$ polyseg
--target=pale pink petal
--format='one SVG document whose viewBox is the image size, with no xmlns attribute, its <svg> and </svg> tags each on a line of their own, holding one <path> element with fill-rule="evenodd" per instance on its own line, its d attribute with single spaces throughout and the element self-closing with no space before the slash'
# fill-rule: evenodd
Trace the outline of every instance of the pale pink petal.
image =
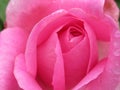
<svg viewBox="0 0 120 90">
<path fill-rule="evenodd" d="M 10 0 L 10 1 L 7 8 L 6 15 L 7 13 L 6 17 L 7 27 L 19 26 L 20 27 L 25 29 L 27 33 L 29 33 L 35 24 L 39 21 L 44 17 L 55 11 L 59 9 L 64 9 L 68 10 L 72 8 L 82 8 L 85 12 L 95 15 L 99 15 L 103 14 L 103 12 L 104 0 L 92 0 L 92 2 L 89 0 L 35 0 L 37 1 L 31 0 Z"/>
<path fill-rule="evenodd" d="M 15 59 L 16 55 L 22 52 L 24 52 L 26 41 L 26 36 L 24 32 L 23 33 L 22 29 L 18 28 L 10 28 L 3 30 L 0 34 L 0 90 L 20 90 L 20 89 L 13 74 L 13 71 Z"/>
<path fill-rule="evenodd" d="M 110 44 L 109 40 L 108 42 L 103 41 L 99 41 L 97 42 L 98 46 L 98 49 L 99 61 L 105 58 L 106 57 L 108 57 L 110 45 Z"/>
<path fill-rule="evenodd" d="M 23 54 L 21 54 L 17 56 L 16 59 L 15 63 L 14 74 L 20 87 L 24 90 L 42 90 L 42 89 L 39 85 L 35 79 L 31 74 L 27 72 L 25 64 L 25 59 Z"/>
<path fill-rule="evenodd" d="M 120 88 L 120 30 L 116 30 L 112 35 L 111 43 L 110 52 L 107 63 L 105 71 L 103 75 L 105 81 L 103 83 L 104 87 L 102 87 L 102 89 L 106 89 L 110 90 L 108 89 L 115 90 L 119 90 Z"/>
<path fill-rule="evenodd" d="M 79 8 L 86 12 L 90 14 L 96 15 L 100 16 L 99 15 L 103 14 L 103 9 L 105 0 L 91 0 L 93 1 L 89 0 L 56 0 L 59 8 L 63 8 L 64 9 L 69 10 L 73 8 Z"/>
<path fill-rule="evenodd" d="M 115 0 L 105 0 L 104 8 L 104 12 L 109 15 L 114 19 L 117 21 L 118 21 L 119 17 L 119 9 L 116 3 L 115 4 Z"/>
<path fill-rule="evenodd" d="M 53 0 L 35 0 L 37 1 L 31 0 L 10 0 L 8 5 L 6 13 L 7 15 L 6 14 L 7 27 L 11 27 L 18 26 L 25 29 L 27 33 L 29 33 L 35 24 L 39 21 L 44 17 L 51 13 L 51 12 L 55 11 L 57 5 L 55 4 Z"/>
<path fill-rule="evenodd" d="M 93 29 L 93 31 L 95 34 L 98 40 L 106 41 L 110 41 L 111 32 L 115 30 L 117 30 L 115 29 L 119 26 L 117 26 L 115 21 L 113 21 L 113 19 L 108 16 L 104 16 L 104 15 L 99 17 L 91 15 L 90 14 L 83 11 L 84 10 L 77 9 L 73 9 L 69 11 L 71 12 L 70 13 L 75 16 L 84 21 Z"/>
</svg>

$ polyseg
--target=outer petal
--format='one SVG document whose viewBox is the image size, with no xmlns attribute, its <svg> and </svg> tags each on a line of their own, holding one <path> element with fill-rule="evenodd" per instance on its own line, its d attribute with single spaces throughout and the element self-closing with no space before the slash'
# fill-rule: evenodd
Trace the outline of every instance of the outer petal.
<svg viewBox="0 0 120 90">
<path fill-rule="evenodd" d="M 98 65 L 93 68 L 92 71 L 89 72 L 83 79 L 84 80 L 82 80 L 78 83 L 79 84 L 75 86 L 72 90 L 95 90 L 98 88 L 95 88 L 99 85 L 94 86 L 94 89 L 89 89 L 85 86 L 88 84 L 92 81 L 93 81 L 99 77 L 103 71 L 106 63 L 106 59 L 102 61 L 101 61 Z M 102 89 L 101 88 L 101 90 L 102 90 Z M 103 90 L 104 90 L 104 89 L 103 88 Z"/>
<path fill-rule="evenodd" d="M 13 74 L 14 63 L 16 55 L 20 53 L 20 52 L 24 52 L 26 41 L 26 36 L 22 30 L 18 28 L 10 28 L 3 30 L 0 34 L 0 90 L 20 90 L 19 86 L 18 86 L 15 78 Z"/>
<path fill-rule="evenodd" d="M 92 0 L 92 2 L 89 0 L 56 0 L 59 7 L 60 8 L 62 8 L 68 10 L 74 8 L 79 8 L 86 12 L 87 13 L 94 15 L 98 15 L 99 16 L 103 14 L 103 9 L 105 0 Z"/>
<path fill-rule="evenodd" d="M 10 1 L 7 8 L 7 20 L 6 18 L 7 23 L 7 27 L 19 26 L 20 27 L 25 29 L 26 31 L 27 29 L 27 33 L 29 33 L 33 27 L 37 22 L 41 20 L 41 18 L 45 17 L 46 16 L 52 12 L 55 11 L 56 5 L 55 7 L 56 3 L 55 5 L 54 0 L 35 0 L 37 1 L 31 0 L 10 0 Z"/>
<path fill-rule="evenodd" d="M 113 19 L 108 16 L 105 16 L 105 15 L 97 17 L 89 14 L 89 13 L 84 12 L 83 10 L 79 9 L 75 8 L 77 9 L 74 9 L 70 10 L 70 13 L 75 16 L 89 24 L 89 25 L 93 30 L 93 31 L 95 34 L 98 40 L 105 41 L 110 41 L 111 32 L 117 29 L 118 26 L 116 24 L 114 20 L 113 22 Z"/>
<path fill-rule="evenodd" d="M 14 74 L 16 78 L 18 83 L 22 89 L 27 90 L 42 90 L 38 83 L 37 82 L 34 77 L 33 78 L 31 74 L 27 72 L 25 65 L 25 59 L 23 54 L 21 54 L 17 56 L 15 63 Z"/>
<path fill-rule="evenodd" d="M 57 24 L 57 25 L 53 25 L 57 23 L 55 22 L 53 24 L 53 21 L 57 19 L 66 14 L 66 12 L 62 10 L 59 11 L 57 11 L 43 19 L 34 27 L 31 33 L 29 38 L 28 39 L 26 50 L 25 55 L 26 61 L 26 65 L 28 72 L 29 72 L 34 76 L 36 76 L 37 64 L 37 58 L 36 56 L 37 52 L 36 54 L 37 50 L 37 46 L 43 42 L 48 39 L 51 34 L 51 32 L 52 34 L 58 25 L 59 25 L 59 27 L 62 25 L 58 23 Z M 63 20 L 62 22 L 65 22 L 66 20 L 65 21 Z M 47 25 L 51 24 L 50 25 L 50 26 Z"/>
<path fill-rule="evenodd" d="M 119 17 L 119 7 L 118 9 L 116 2 L 115 4 L 115 0 L 105 0 L 104 9 L 105 13 L 109 15 L 117 21 L 118 21 Z"/>
<path fill-rule="evenodd" d="M 104 88 L 101 89 L 105 89 L 118 90 L 120 89 L 120 30 L 116 30 L 112 35 L 111 43 L 110 52 L 106 67 L 105 71 L 103 75 L 104 79 L 107 79 L 103 82 Z"/>
<path fill-rule="evenodd" d="M 104 0 L 92 0 L 92 2 L 89 0 L 35 0 L 37 1 L 31 0 L 10 0 L 10 3 L 8 4 L 7 11 L 7 17 L 6 22 L 7 20 L 7 26 L 9 27 L 18 26 L 25 29 L 27 33 L 29 33 L 35 24 L 42 18 L 55 11 L 56 10 L 60 9 L 64 9 L 68 10 L 72 8 L 81 8 L 86 12 L 91 14 L 96 15 L 98 16 L 103 14 Z"/>
</svg>

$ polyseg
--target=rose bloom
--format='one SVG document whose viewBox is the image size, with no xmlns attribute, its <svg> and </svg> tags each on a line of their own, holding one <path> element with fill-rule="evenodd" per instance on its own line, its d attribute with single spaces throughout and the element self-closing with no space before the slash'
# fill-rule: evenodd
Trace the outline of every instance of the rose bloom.
<svg viewBox="0 0 120 90">
<path fill-rule="evenodd" d="M 6 28 L 0 34 L 0 90 L 120 90 L 120 33 L 118 24 L 119 10 L 114 0 L 35 0 L 10 0 L 6 12 Z"/>
</svg>

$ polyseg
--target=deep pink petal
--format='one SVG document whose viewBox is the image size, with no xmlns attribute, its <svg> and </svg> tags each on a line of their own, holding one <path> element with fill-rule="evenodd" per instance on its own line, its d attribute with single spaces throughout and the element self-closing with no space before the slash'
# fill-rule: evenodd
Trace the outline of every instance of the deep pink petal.
<svg viewBox="0 0 120 90">
<path fill-rule="evenodd" d="M 92 80 L 92 81 L 85 85 L 80 89 L 81 88 L 78 89 L 78 87 L 80 87 L 80 85 L 79 85 L 74 89 L 76 90 L 76 89 L 78 90 L 82 90 L 86 89 L 91 90 L 119 90 L 120 88 L 120 31 L 118 30 L 117 30 L 112 34 L 111 47 L 108 59 L 107 60 L 106 64 L 104 64 L 105 66 L 104 70 L 97 78 Z"/>
<path fill-rule="evenodd" d="M 59 11 L 57 11 L 51 14 L 45 18 L 40 21 L 33 29 L 31 33 L 29 38 L 28 39 L 26 50 L 25 55 L 26 61 L 26 65 L 28 72 L 29 72 L 34 76 L 36 76 L 37 61 L 36 57 L 37 53 L 36 54 L 37 50 L 37 46 L 41 44 L 43 42 L 48 39 L 50 35 L 54 32 L 55 29 L 56 31 L 56 27 L 57 29 L 59 24 L 59 28 L 63 23 L 62 23 L 63 22 L 67 21 L 65 20 L 66 21 L 62 20 L 61 24 L 54 22 L 53 24 L 53 21 L 61 17 L 62 15 L 63 17 L 66 13 L 65 11 L 61 10 Z M 58 22 L 61 20 L 62 19 L 58 20 Z M 56 24 L 55 26 L 54 24 L 55 24 Z"/>
<path fill-rule="evenodd" d="M 98 83 L 96 81 L 96 85 L 94 85 L 94 89 L 89 89 L 85 86 L 88 84 L 92 81 L 96 80 L 101 74 L 103 71 L 106 63 L 106 59 L 102 61 L 97 65 L 84 77 L 72 90 L 88 90 L 86 89 L 91 90 L 97 90 L 95 89 L 99 90 L 97 88 L 98 84 L 97 86 Z M 102 90 L 102 89 L 101 88 L 101 90 Z M 104 90 L 104 89 L 103 88 L 103 90 Z"/>
<path fill-rule="evenodd" d="M 97 64 L 98 60 L 98 50 L 96 37 L 95 33 L 94 33 L 92 28 L 85 22 L 84 21 L 85 27 L 85 29 L 87 33 L 89 41 L 89 46 L 90 44 L 89 48 L 90 46 L 90 53 L 88 67 L 87 72 L 88 72 Z"/>
<path fill-rule="evenodd" d="M 89 54 L 90 52 L 89 41 L 87 35 L 84 36 L 86 37 L 82 38 L 84 39 L 80 41 L 79 44 L 78 44 L 68 52 L 67 53 L 63 53 L 64 62 L 65 70 L 65 76 L 66 84 L 66 88 L 69 89 L 75 86 L 84 76 L 85 75 L 86 75 L 88 63 L 89 61 L 89 56 L 90 58 Z M 81 51 L 85 51 L 84 53 Z M 78 74 L 75 74 L 76 73 Z"/>
<path fill-rule="evenodd" d="M 52 86 L 52 82 L 54 70 L 55 65 L 57 58 L 56 50 L 56 46 L 58 39 L 55 34 L 52 34 L 49 38 L 48 40 L 44 41 L 44 43 L 43 43 L 38 46 L 37 53 L 37 71 L 38 75 L 37 75 L 39 79 L 43 81 L 45 83 L 46 87 L 47 87 L 51 88 Z"/>
<path fill-rule="evenodd" d="M 41 21 L 36 24 L 36 25 L 33 29 L 28 40 L 27 46 L 25 54 L 27 69 L 34 77 L 36 74 L 37 62 L 36 57 L 36 53 L 37 47 L 35 46 L 38 46 L 46 40 L 47 40 L 52 33 L 56 32 L 63 26 L 76 19 L 77 21 L 76 17 L 73 16 L 66 12 L 67 11 L 61 10 L 59 10 L 51 14 L 45 18 L 41 20 Z"/>
<path fill-rule="evenodd" d="M 18 86 L 15 78 L 13 74 L 14 63 L 16 55 L 20 53 L 20 52 L 24 52 L 26 41 L 26 36 L 24 32 L 19 28 L 10 28 L 3 30 L 0 34 L 0 90 L 20 90 L 19 86 Z"/>
<path fill-rule="evenodd" d="M 23 54 L 21 54 L 17 56 L 16 59 L 15 63 L 14 74 L 20 87 L 25 90 L 42 90 L 42 89 L 39 85 L 35 79 L 31 74 L 27 72 L 25 64 L 25 59 Z"/>
<path fill-rule="evenodd" d="M 44 82 L 48 84 L 49 87 L 51 81 L 51 85 L 52 84 L 51 80 L 53 75 L 52 73 L 53 73 L 55 61 L 57 62 L 55 63 L 59 63 L 55 58 L 56 56 L 54 52 L 55 47 L 56 43 L 56 39 L 58 39 L 51 34 L 58 30 L 60 26 L 61 27 L 62 23 L 63 25 L 67 22 L 64 21 L 71 21 L 70 17 L 66 19 L 67 18 L 63 17 L 66 13 L 66 12 L 61 10 L 59 11 L 58 11 L 54 13 L 43 19 L 35 26 L 28 40 L 26 52 L 26 63 L 28 72 L 30 72 L 34 77 L 36 73 L 36 68 L 38 67 L 38 77 L 42 78 Z M 55 85 L 55 87 L 53 86 L 54 88 L 60 88 L 60 86 L 58 87 L 58 80 L 56 80 L 56 73 L 57 73 L 59 72 L 56 72 L 56 69 L 55 70 L 55 71 L 54 75 L 55 73 L 54 77 L 55 76 L 53 81 L 53 85 Z M 42 70 L 44 70 L 46 68 L 47 70 L 43 72 Z M 36 55 L 38 55 L 38 57 L 36 60 Z M 63 83 L 64 80 L 65 79 L 61 79 Z M 55 69 L 59 67 L 55 66 Z M 62 18 L 65 20 L 61 21 Z M 37 50 L 38 48 L 38 53 L 35 52 L 37 52 L 36 48 Z M 36 63 L 38 62 L 38 66 L 37 65 Z M 61 88 L 65 88 L 63 87 L 65 86 L 61 87 Z M 49 60 L 50 62 L 46 61 Z M 47 66 L 45 65 L 50 64 Z M 54 81 L 55 79 L 56 81 L 56 82 Z M 57 19 L 60 18 L 61 18 L 61 19 Z M 58 22 L 57 24 L 55 23 Z M 52 35 L 51 37 L 49 36 Z M 47 72 L 48 70 L 48 74 Z M 57 22 L 54 22 L 55 21 Z M 54 25 L 55 24 L 57 25 Z M 50 27 L 52 28 L 49 28 Z M 51 58 L 48 58 L 49 57 Z M 37 60 L 38 58 L 38 61 Z M 42 65 L 42 68 L 41 67 Z M 64 83 L 63 84 L 64 86 Z"/>
<path fill-rule="evenodd" d="M 37 77 L 40 84 L 42 83 L 42 88 L 46 90 L 53 88 L 55 89 L 53 90 L 65 90 L 65 81 L 64 70 L 64 66 L 63 62 L 62 55 L 60 48 L 59 42 L 58 39 L 57 34 L 52 34 L 49 38 L 48 40 L 44 41 L 44 43 L 43 43 L 38 46 L 37 55 L 37 66 L 38 64 L 37 71 L 38 69 L 37 73 Z"/>
<path fill-rule="evenodd" d="M 57 43 L 56 43 L 56 55 L 58 56 L 56 57 L 56 63 L 55 63 L 55 67 L 54 68 L 53 80 L 52 83 L 54 87 L 54 90 L 65 90 L 65 74 L 64 73 L 66 73 L 64 72 L 64 61 L 63 60 L 62 52 L 60 47 L 60 42 L 58 41 L 58 39 L 57 39 Z M 57 37 L 56 37 L 57 38 Z"/>
</svg>

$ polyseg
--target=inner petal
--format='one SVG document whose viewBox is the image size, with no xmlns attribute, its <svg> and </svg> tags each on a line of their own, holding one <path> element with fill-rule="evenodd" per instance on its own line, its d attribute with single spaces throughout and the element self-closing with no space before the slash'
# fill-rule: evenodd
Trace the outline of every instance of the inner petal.
<svg viewBox="0 0 120 90">
<path fill-rule="evenodd" d="M 79 30 L 79 28 L 71 26 L 70 28 L 69 26 L 69 41 L 71 41 L 77 39 L 78 43 L 83 37 L 83 32 Z"/>
<path fill-rule="evenodd" d="M 63 27 L 58 33 L 58 35 L 60 42 L 63 54 L 64 53 L 65 53 L 69 51 L 70 50 L 80 42 L 84 37 L 85 33 L 83 27 L 75 25 L 67 25 Z"/>
</svg>

